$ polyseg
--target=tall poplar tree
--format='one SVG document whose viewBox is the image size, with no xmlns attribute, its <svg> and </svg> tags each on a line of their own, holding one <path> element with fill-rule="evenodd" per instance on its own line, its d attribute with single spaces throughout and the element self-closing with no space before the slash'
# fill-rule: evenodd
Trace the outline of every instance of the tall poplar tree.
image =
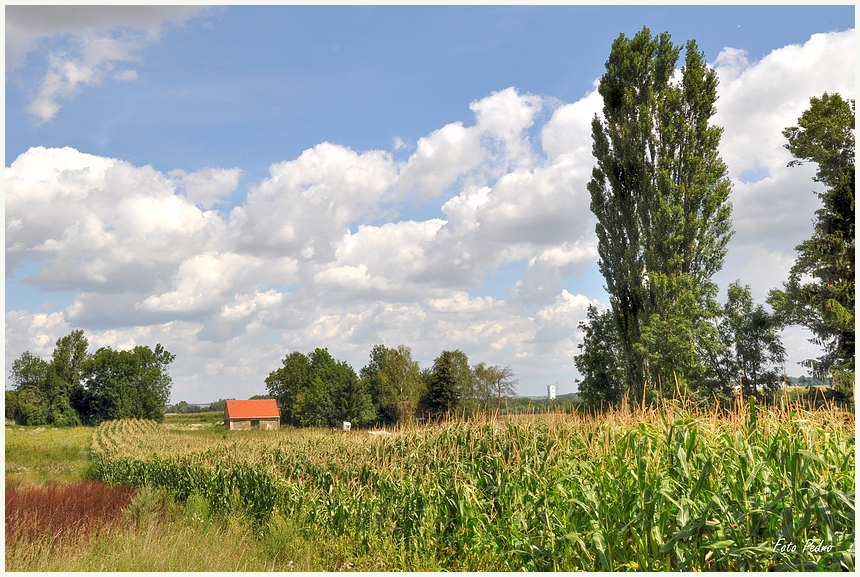
<svg viewBox="0 0 860 577">
<path fill-rule="evenodd" d="M 622 34 L 614 41 L 598 91 L 603 99 L 603 120 L 596 116 L 592 122 L 593 152 L 597 160 L 588 189 L 591 194 L 591 208 L 597 218 L 599 266 L 606 281 L 620 356 L 624 366 L 624 385 L 634 401 L 640 401 L 647 384 L 678 390 L 677 379 L 695 385 L 706 369 L 699 350 L 715 337 L 712 324 L 704 322 L 716 313 L 716 287 L 710 277 L 722 267 L 731 230 L 730 182 L 718 149 L 722 129 L 709 123 L 715 110 L 717 78 L 693 40 L 686 43 L 684 65 L 676 75 L 676 67 L 681 51 L 666 32 L 654 37 L 646 27 L 631 39 Z"/>
</svg>

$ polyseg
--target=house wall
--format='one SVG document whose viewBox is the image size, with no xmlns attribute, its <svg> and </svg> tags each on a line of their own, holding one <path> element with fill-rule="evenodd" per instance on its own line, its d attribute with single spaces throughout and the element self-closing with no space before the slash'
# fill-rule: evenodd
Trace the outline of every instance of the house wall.
<svg viewBox="0 0 860 577">
<path fill-rule="evenodd" d="M 251 428 L 250 420 L 243 420 L 239 419 L 235 420 L 229 419 L 225 419 L 225 430 L 250 430 Z"/>
<path fill-rule="evenodd" d="M 251 419 L 225 419 L 225 430 L 249 430 L 252 428 L 251 423 Z M 253 419 L 255 420 L 259 420 L 259 429 L 264 430 L 274 430 L 279 428 L 279 418 L 272 418 L 270 419 Z"/>
</svg>

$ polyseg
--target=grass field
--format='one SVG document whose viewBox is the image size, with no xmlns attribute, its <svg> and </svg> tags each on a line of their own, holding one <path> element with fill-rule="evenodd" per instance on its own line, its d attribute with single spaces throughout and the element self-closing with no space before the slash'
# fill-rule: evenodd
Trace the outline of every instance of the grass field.
<svg viewBox="0 0 860 577">
<path fill-rule="evenodd" d="M 214 425 L 223 423 L 224 417 L 223 411 L 205 411 L 205 412 L 178 414 L 179 413 L 170 413 L 166 414 L 163 423 L 169 425 L 205 424 Z"/>
<path fill-rule="evenodd" d="M 92 477 L 141 489 L 125 509 L 123 525 L 76 545 L 75 554 L 64 558 L 62 553 L 27 555 L 34 547 L 7 547 L 8 570 L 307 570 L 681 570 L 854 569 L 854 416 L 848 413 L 742 409 L 726 415 L 667 409 L 616 413 L 602 416 L 536 415 L 392 430 L 390 436 L 285 428 L 278 431 L 225 431 L 215 423 L 119 421 L 91 430 Z M 50 432 L 7 434 L 7 464 L 10 439 L 27 439 Z"/>
<path fill-rule="evenodd" d="M 5 428 L 5 487 L 40 485 L 50 482 L 59 483 L 70 483 L 84 479 L 91 464 L 89 457 L 89 445 L 94 429 L 85 427 L 66 429 L 47 427 L 7 426 Z"/>
</svg>

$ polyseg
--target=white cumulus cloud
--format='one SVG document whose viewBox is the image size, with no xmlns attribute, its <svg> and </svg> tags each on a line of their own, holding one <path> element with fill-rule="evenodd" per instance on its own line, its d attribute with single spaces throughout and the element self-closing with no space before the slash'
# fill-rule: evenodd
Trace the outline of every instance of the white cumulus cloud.
<svg viewBox="0 0 860 577">
<path fill-rule="evenodd" d="M 167 172 L 65 148 L 31 148 L 5 168 L 6 277 L 22 273 L 23 283 L 38 291 L 65 290 L 76 294 L 73 304 L 56 312 L 17 310 L 6 313 L 6 363 L 25 350 L 47 357 L 57 338 L 82 327 L 94 347 L 161 343 L 176 355 L 174 400 L 204 401 L 263 392 L 263 379 L 289 351 L 322 347 L 360 368 L 374 343 L 407 344 L 425 367 L 445 348 L 465 350 L 472 361 L 512 366 L 522 381 L 523 391 L 532 395 L 554 380 L 572 389 L 580 323 L 595 297 L 571 287 L 598 259 L 587 185 L 592 171 L 590 123 L 602 106 L 595 90 L 568 104 L 506 88 L 470 103 L 475 122 L 447 124 L 418 139 L 409 158 L 395 161 L 392 153 L 406 144 L 396 139 L 392 150 L 359 151 L 326 141 L 271 166 L 268 177 L 248 185 L 246 199 L 225 215 L 210 208 L 240 190 L 242 168 L 180 168 Z M 814 167 L 788 168 L 781 130 L 794 124 L 811 97 L 827 91 L 854 97 L 854 31 L 819 35 L 750 63 L 742 52 L 726 48 L 714 63 L 721 80 L 716 123 L 726 128 L 720 149 L 732 177 L 735 235 L 719 283 L 724 287 L 736 277 L 751 285 L 758 300 L 784 279 L 793 260 L 793 247 L 808 235 L 817 200 L 811 192 Z M 136 50 L 107 42 L 73 62 L 100 61 L 89 73 L 81 68 L 77 86 L 106 72 L 108 63 L 136 57 Z M 529 263 L 509 294 L 499 294 L 480 280 L 507 263 Z M 401 219 L 397 215 L 414 201 L 434 204 L 441 218 Z"/>
<path fill-rule="evenodd" d="M 853 30 L 813 35 L 807 42 L 775 50 L 757 62 L 749 62 L 742 51 L 728 47 L 716 58 L 715 67 L 720 79 L 715 123 L 724 127 L 720 150 L 733 182 L 733 223 L 736 233 L 730 244 L 726 266 L 720 277 L 724 285 L 741 275 L 742 281 L 753 286 L 756 298 L 763 298 L 769 288 L 775 288 L 786 278 L 794 257 L 794 247 L 812 234 L 812 218 L 821 201 L 812 191 L 821 187 L 811 180 L 816 167 L 808 165 L 790 168 L 785 165 L 793 158 L 784 147 L 786 140 L 782 133 L 785 128 L 796 125 L 799 117 L 809 106 L 810 98 L 826 92 L 837 92 L 846 98 L 854 98 L 856 38 Z M 748 171 L 759 178 L 740 178 Z M 759 257 L 766 253 L 771 256 L 759 261 Z M 728 278 L 735 270 L 739 276 Z"/>
<path fill-rule="evenodd" d="M 238 188 L 242 172 L 240 168 L 224 169 L 215 169 L 206 167 L 192 173 L 179 169 L 168 172 L 169 176 L 176 179 L 180 187 L 184 188 L 186 197 L 191 203 L 199 205 L 205 209 L 209 209 Z"/>
</svg>

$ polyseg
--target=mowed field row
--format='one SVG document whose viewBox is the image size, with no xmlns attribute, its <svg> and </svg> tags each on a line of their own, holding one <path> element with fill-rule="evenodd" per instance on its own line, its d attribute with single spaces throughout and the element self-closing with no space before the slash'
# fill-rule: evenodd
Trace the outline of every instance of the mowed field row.
<svg viewBox="0 0 860 577">
<path fill-rule="evenodd" d="M 846 413 L 766 410 L 745 407 L 728 416 L 667 409 L 634 413 L 618 412 L 598 417 L 575 415 L 539 415 L 398 429 L 388 436 L 287 428 L 276 431 L 169 430 L 149 421 L 111 421 L 97 429 L 92 443 L 95 476 L 107 482 L 163 488 L 178 501 L 205 500 L 214 511 L 244 510 L 262 525 L 280 516 L 311 532 L 346 538 L 367 551 L 383 548 L 400 556 L 397 566 L 419 569 L 486 570 L 681 570 L 854 569 L 855 505 L 854 416 Z"/>
</svg>

